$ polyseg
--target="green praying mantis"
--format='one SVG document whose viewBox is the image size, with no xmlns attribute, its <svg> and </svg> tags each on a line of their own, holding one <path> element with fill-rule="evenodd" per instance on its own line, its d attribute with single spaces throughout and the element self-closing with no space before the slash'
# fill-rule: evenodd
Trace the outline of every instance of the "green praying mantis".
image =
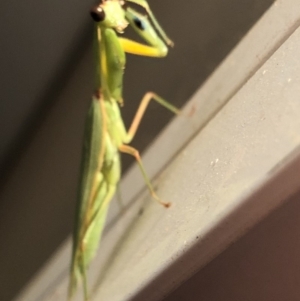
<svg viewBox="0 0 300 301">
<path fill-rule="evenodd" d="M 126 57 L 125 52 L 137 55 L 155 57 L 163 57 L 167 55 L 168 47 L 173 45 L 155 18 L 146 0 L 102 0 L 100 4 L 91 10 L 91 15 L 95 23 L 94 41 L 96 68 L 96 81 L 95 90 L 86 121 L 84 139 L 84 143 L 82 159 L 80 184 L 78 194 L 78 201 L 73 239 L 72 261 L 70 274 L 69 295 L 69 301 L 74 295 L 79 284 L 82 280 L 84 291 L 84 300 L 88 301 L 88 289 L 86 271 L 97 250 L 101 236 L 110 202 L 114 195 L 120 178 L 121 170 L 119 152 L 126 153 L 135 157 L 140 168 L 148 188 L 153 198 L 166 207 L 171 204 L 164 202 L 157 196 L 145 171 L 138 150 L 128 145 L 134 137 L 140 122 L 150 101 L 154 100 L 177 115 L 180 111 L 175 107 L 157 95 L 151 92 L 146 93 L 142 100 L 128 132 L 125 127 L 120 112 L 120 107 L 123 103 L 122 92 L 122 84 Z M 120 36 L 129 24 L 147 44 L 140 43 Z M 131 4 L 146 11 L 146 15 L 141 15 Z"/>
</svg>

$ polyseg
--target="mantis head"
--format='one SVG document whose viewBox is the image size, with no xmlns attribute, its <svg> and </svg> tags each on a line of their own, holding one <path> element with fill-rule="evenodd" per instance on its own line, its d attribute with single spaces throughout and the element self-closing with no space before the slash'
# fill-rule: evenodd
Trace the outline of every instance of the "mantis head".
<svg viewBox="0 0 300 301">
<path fill-rule="evenodd" d="M 122 33 L 128 25 L 128 21 L 127 23 L 125 16 L 125 12 L 126 0 L 102 0 L 100 4 L 92 8 L 91 13 L 93 20 L 98 23 L 101 27 L 112 28 L 116 30 L 117 32 Z"/>
</svg>

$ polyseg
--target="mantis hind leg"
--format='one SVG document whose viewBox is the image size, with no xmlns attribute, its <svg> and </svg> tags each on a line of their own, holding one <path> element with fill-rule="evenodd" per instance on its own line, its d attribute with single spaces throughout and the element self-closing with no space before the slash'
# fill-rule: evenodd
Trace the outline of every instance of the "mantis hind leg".
<svg viewBox="0 0 300 301">
<path fill-rule="evenodd" d="M 166 207 L 170 207 L 171 204 L 163 201 L 159 198 L 155 192 L 155 191 L 147 174 L 143 165 L 141 158 L 139 154 L 139 151 L 132 147 L 127 145 L 122 145 L 118 148 L 121 152 L 129 154 L 135 157 L 135 159 L 136 159 L 145 181 L 148 188 L 152 197 L 162 205 Z"/>
</svg>

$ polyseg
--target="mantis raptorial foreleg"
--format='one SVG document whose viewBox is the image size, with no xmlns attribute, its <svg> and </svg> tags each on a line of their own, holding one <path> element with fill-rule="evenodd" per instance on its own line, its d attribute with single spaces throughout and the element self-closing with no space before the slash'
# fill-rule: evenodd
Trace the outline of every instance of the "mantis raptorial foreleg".
<svg viewBox="0 0 300 301">
<path fill-rule="evenodd" d="M 159 33 L 164 41 L 166 42 L 166 44 L 172 47 L 174 45 L 173 41 L 169 39 L 165 32 L 160 25 L 156 19 L 146 0 L 128 0 L 126 1 L 131 2 L 141 6 L 142 7 L 146 10 L 155 28 Z"/>
<path fill-rule="evenodd" d="M 145 45 L 141 43 L 124 38 L 119 38 L 120 44 L 121 44 L 124 51 L 131 54 L 144 56 L 155 57 L 162 57 L 166 56 L 167 52 L 167 48 L 163 47 L 162 49 L 155 47 Z"/>
</svg>

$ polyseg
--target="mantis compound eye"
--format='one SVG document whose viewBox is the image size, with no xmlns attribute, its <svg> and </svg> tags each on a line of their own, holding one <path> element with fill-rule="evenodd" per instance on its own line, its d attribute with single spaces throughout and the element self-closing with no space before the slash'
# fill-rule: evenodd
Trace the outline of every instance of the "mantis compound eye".
<svg viewBox="0 0 300 301">
<path fill-rule="evenodd" d="M 99 6 L 96 6 L 92 8 L 90 12 L 91 16 L 95 22 L 100 22 L 104 20 L 105 18 L 105 13 L 103 9 Z"/>
</svg>

